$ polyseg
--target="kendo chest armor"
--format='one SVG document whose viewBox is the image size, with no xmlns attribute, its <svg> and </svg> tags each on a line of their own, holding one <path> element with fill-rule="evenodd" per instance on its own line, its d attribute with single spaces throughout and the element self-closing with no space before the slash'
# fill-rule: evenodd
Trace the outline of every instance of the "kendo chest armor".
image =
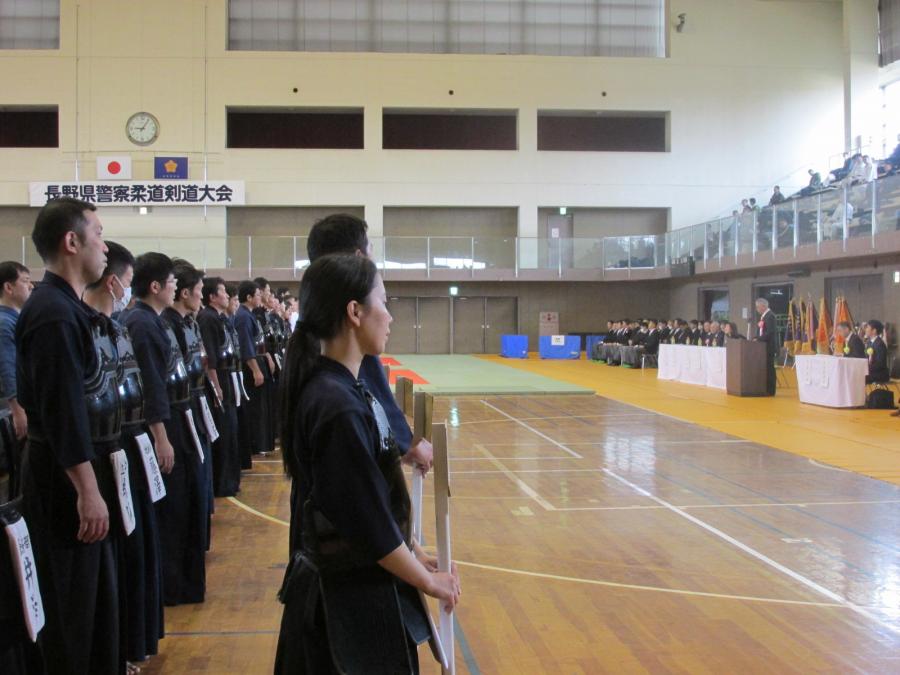
<svg viewBox="0 0 900 675">
<path fill-rule="evenodd" d="M 179 345 L 173 329 L 167 325 L 166 332 L 169 339 L 170 347 L 166 368 L 166 386 L 170 404 L 182 404 L 188 402 L 190 398 L 190 382 Z"/>
<path fill-rule="evenodd" d="M 262 325 L 259 319 L 254 315 L 254 319 L 256 326 L 256 330 L 254 338 L 256 354 L 259 355 L 264 355 L 266 352 L 266 336 Z"/>
<path fill-rule="evenodd" d="M 190 391 L 195 393 L 204 391 L 206 382 L 206 375 L 207 355 L 196 322 L 189 317 L 183 324 L 186 348 L 185 365 L 188 375 Z"/>
<path fill-rule="evenodd" d="M 84 383 L 85 396 L 92 443 L 99 444 L 116 443 L 120 438 L 123 418 L 117 374 L 119 360 L 115 334 L 108 319 L 99 315 L 91 319 L 91 330 L 94 352 L 96 357 L 95 362 L 86 372 Z"/>
<path fill-rule="evenodd" d="M 239 360 L 234 338 L 225 318 L 220 316 L 218 319 L 223 333 L 223 338 L 217 355 L 218 370 L 226 372 L 237 372 L 239 369 Z"/>
<path fill-rule="evenodd" d="M 225 330 L 226 342 L 230 342 L 231 350 L 234 353 L 233 372 L 240 372 L 240 365 L 243 359 L 241 352 L 239 339 L 236 330 L 231 322 L 223 319 L 224 326 Z"/>
<path fill-rule="evenodd" d="M 117 380 L 123 418 L 122 423 L 123 431 L 138 430 L 144 422 L 144 401 L 143 386 L 140 369 L 136 359 L 133 346 L 127 329 L 121 324 L 114 322 L 118 355 L 117 374 Z"/>
</svg>

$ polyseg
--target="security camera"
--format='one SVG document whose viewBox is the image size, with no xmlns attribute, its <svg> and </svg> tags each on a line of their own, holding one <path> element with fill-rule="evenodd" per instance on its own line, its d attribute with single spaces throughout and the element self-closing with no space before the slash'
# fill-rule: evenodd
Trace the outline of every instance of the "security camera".
<svg viewBox="0 0 900 675">
<path fill-rule="evenodd" d="M 682 13 L 677 15 L 679 22 L 676 26 L 676 31 L 682 33 L 685 26 L 686 20 L 686 13 Z"/>
</svg>

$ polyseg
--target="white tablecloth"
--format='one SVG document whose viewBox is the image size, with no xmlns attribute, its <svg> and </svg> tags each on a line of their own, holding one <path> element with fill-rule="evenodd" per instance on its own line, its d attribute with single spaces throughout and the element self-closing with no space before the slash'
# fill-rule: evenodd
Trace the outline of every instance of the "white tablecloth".
<svg viewBox="0 0 900 675">
<path fill-rule="evenodd" d="M 865 378 L 868 372 L 868 360 L 860 358 L 849 358 L 824 355 L 796 355 L 795 363 L 800 402 L 836 408 L 864 406 L 866 393 Z"/>
<path fill-rule="evenodd" d="M 692 384 L 702 385 L 723 390 L 726 390 L 726 352 L 725 348 L 682 345 L 661 344 L 659 349 L 658 364 L 658 379 L 665 380 L 672 380 Z"/>
</svg>

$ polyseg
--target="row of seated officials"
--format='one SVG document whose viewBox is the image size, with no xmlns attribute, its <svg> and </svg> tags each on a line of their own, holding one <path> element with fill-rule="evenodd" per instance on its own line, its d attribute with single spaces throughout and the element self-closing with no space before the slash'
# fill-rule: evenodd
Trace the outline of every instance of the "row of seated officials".
<svg viewBox="0 0 900 675">
<path fill-rule="evenodd" d="M 667 320 L 643 319 L 634 321 L 628 318 L 617 321 L 608 321 L 604 344 L 613 344 L 640 347 L 644 353 L 653 356 L 658 354 L 659 343 L 724 347 L 726 339 L 745 339 L 739 333 L 735 324 L 730 322 L 706 321 L 701 323 L 697 320 L 686 321 L 682 319 Z"/>
</svg>

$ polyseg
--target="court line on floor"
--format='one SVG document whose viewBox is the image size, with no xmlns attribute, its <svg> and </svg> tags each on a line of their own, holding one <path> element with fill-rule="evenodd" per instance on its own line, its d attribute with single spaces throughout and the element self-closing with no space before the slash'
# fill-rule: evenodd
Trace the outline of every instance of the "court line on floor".
<svg viewBox="0 0 900 675">
<path fill-rule="evenodd" d="M 483 453 L 488 461 L 492 464 L 522 491 L 546 511 L 556 511 L 555 506 L 541 496 L 532 488 L 526 483 L 515 475 L 512 471 L 507 468 L 485 448 L 475 443 L 473 447 Z"/>
<path fill-rule="evenodd" d="M 532 427 L 526 423 L 521 421 L 482 399 L 481 402 L 486 406 L 490 408 L 527 429 L 533 433 L 543 438 L 572 456 L 578 459 L 583 459 L 583 456 Z"/>
<path fill-rule="evenodd" d="M 632 584 L 574 577 L 507 568 L 459 560 L 455 560 L 457 565 L 510 574 L 524 576 L 630 590 L 649 591 L 670 594 L 717 599 L 724 599 L 777 604 L 797 605 L 815 607 L 853 609 L 865 609 L 847 602 L 834 602 L 830 603 L 726 594 Z M 261 512 L 233 497 L 226 498 L 234 505 L 256 516 L 288 528 L 290 523 Z M 209 633 L 214 636 L 219 633 Z"/>
<path fill-rule="evenodd" d="M 778 562 L 728 534 L 639 486 L 613 471 L 604 467 L 602 472 L 638 493 L 704 530 L 775 570 L 814 591 L 874 622 L 893 633 L 900 635 L 900 627 L 886 622 L 865 608 L 855 604 L 838 594 L 807 577 Z M 535 432 L 560 447 L 565 450 L 564 445 L 539 432 Z M 531 429 L 526 423 L 518 422 L 521 426 Z M 486 406 L 496 409 L 484 400 Z M 538 498 L 543 499 L 535 493 Z"/>
</svg>

